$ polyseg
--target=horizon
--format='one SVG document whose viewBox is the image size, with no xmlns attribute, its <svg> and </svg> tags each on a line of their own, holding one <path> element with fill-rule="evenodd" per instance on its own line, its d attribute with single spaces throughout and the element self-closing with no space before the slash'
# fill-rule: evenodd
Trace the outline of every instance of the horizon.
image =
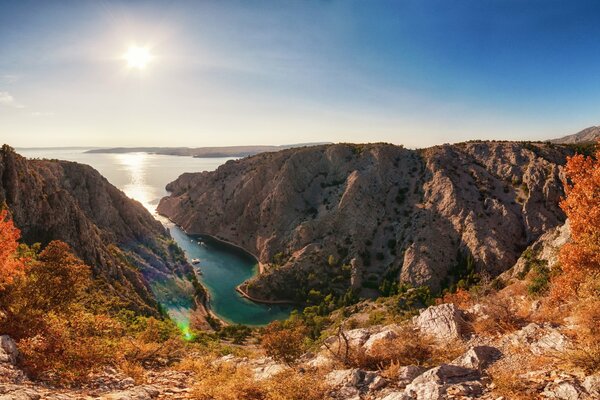
<svg viewBox="0 0 600 400">
<path fill-rule="evenodd" d="M 16 148 L 47 147 L 213 147 L 314 142 L 386 142 L 413 148 L 475 140 L 523 140 L 542 141 L 575 133 L 596 124 L 596 111 L 600 105 L 600 61 L 594 39 L 600 32 L 594 17 L 600 6 L 589 0 L 570 4 L 558 1 L 492 1 L 480 2 L 408 1 L 249 2 L 85 1 L 74 3 L 24 0 L 16 3 L 0 2 L 0 129 L 3 141 Z"/>
</svg>

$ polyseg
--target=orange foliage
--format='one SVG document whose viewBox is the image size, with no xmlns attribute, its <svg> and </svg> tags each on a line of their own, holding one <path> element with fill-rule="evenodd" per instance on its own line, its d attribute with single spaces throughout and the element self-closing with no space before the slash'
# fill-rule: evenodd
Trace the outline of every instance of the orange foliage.
<svg viewBox="0 0 600 400">
<path fill-rule="evenodd" d="M 261 344 L 267 355 L 278 361 L 282 361 L 289 365 L 296 361 L 303 353 L 305 344 L 306 330 L 304 326 L 297 324 L 290 326 L 285 326 L 281 322 L 277 321 L 268 325 L 265 329 L 262 337 Z"/>
<path fill-rule="evenodd" d="M 0 213 L 0 290 L 12 282 L 13 279 L 24 271 L 25 267 L 25 262 L 16 256 L 16 252 L 18 245 L 17 241 L 20 237 L 20 232 L 14 225 L 12 219 L 9 218 L 7 210 L 2 210 Z"/>
<path fill-rule="evenodd" d="M 564 273 L 555 280 L 552 293 L 554 298 L 563 298 L 576 294 L 580 284 L 589 273 L 600 272 L 600 148 L 596 154 L 596 159 L 579 155 L 569 157 L 565 170 L 571 184 L 565 185 L 566 197 L 560 205 L 565 212 L 570 222 L 571 233 L 573 242 L 562 247 L 560 253 L 560 260 Z"/>
<path fill-rule="evenodd" d="M 456 292 L 452 293 L 448 292 L 444 294 L 442 298 L 436 300 L 437 304 L 449 303 L 453 303 L 458 307 L 462 309 L 466 309 L 473 305 L 473 300 L 471 295 L 466 289 L 459 288 Z"/>
</svg>

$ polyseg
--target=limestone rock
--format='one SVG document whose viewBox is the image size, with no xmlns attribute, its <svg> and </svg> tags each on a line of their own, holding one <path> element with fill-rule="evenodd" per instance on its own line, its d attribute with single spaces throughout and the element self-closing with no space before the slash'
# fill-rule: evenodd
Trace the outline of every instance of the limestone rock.
<svg viewBox="0 0 600 400">
<path fill-rule="evenodd" d="M 369 354 L 374 344 L 381 340 L 388 339 L 393 339 L 397 337 L 397 335 L 393 328 L 386 328 L 382 331 L 374 334 L 370 336 L 363 346 L 364 350 Z"/>
<path fill-rule="evenodd" d="M 480 370 L 487 368 L 491 364 L 500 358 L 502 354 L 499 349 L 491 346 L 475 346 L 471 348 L 464 354 L 453 361 L 452 364 L 462 366 L 462 367 Z"/>
<path fill-rule="evenodd" d="M 503 339 L 505 342 L 509 342 L 515 345 L 528 345 L 532 353 L 539 355 L 551 352 L 561 352 L 566 350 L 570 344 L 570 340 L 557 329 L 547 324 L 541 325 L 534 323 L 530 323 L 520 330 L 509 335 Z"/>
<path fill-rule="evenodd" d="M 546 398 L 565 400 L 582 400 L 588 398 L 587 394 L 585 393 L 585 389 L 581 387 L 578 383 L 571 381 L 561 381 L 557 382 L 554 382 L 547 385 L 543 393 Z"/>
<path fill-rule="evenodd" d="M 590 395 L 600 398 L 600 374 L 595 374 L 597 375 L 591 375 L 585 378 L 582 385 Z"/>
<path fill-rule="evenodd" d="M 18 350 L 16 344 L 13 339 L 6 335 L 2 335 L 0 338 L 0 363 L 4 363 L 15 364 L 17 360 L 18 354 Z"/>
<path fill-rule="evenodd" d="M 478 379 L 481 376 L 477 370 L 454 365 L 444 364 L 427 371 L 416 378 L 405 388 L 405 393 L 419 400 L 432 400 L 443 399 L 447 390 L 451 385 L 470 381 Z"/>
<path fill-rule="evenodd" d="M 410 400 L 413 398 L 402 392 L 392 392 L 379 399 L 380 400 Z"/>
<path fill-rule="evenodd" d="M 440 341 L 448 341 L 462 338 L 463 335 L 466 331 L 467 324 L 463 317 L 462 313 L 452 302 L 430 307 L 421 312 L 420 315 L 413 318 L 413 323 L 423 334 L 431 336 Z"/>
<path fill-rule="evenodd" d="M 105 400 L 149 400 L 157 398 L 160 393 L 158 389 L 152 386 L 148 385 L 144 385 L 142 386 L 138 386 L 131 389 L 118 392 L 110 393 L 100 397 Z"/>
<path fill-rule="evenodd" d="M 404 387 L 410 383 L 418 376 L 422 374 L 426 369 L 423 367 L 412 365 L 404 366 L 399 369 L 397 384 L 400 387 Z"/>
</svg>

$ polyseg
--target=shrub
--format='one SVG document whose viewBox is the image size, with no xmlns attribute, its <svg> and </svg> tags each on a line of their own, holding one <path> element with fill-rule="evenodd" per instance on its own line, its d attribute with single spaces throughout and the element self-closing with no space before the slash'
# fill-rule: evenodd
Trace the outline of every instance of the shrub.
<svg viewBox="0 0 600 400">
<path fill-rule="evenodd" d="M 18 245 L 17 241 L 20 236 L 20 232 L 14 225 L 12 219 L 9 218 L 7 210 L 2 210 L 0 213 L 0 290 L 12 282 L 14 278 L 21 275 L 27 266 L 24 259 L 18 257 L 17 252 Z"/>
<path fill-rule="evenodd" d="M 105 316 L 94 315 L 84 312 L 76 312 L 69 315 L 68 319 L 53 313 L 46 317 L 43 330 L 34 336 L 23 339 L 18 342 L 18 346 L 23 356 L 23 361 L 22 365 L 27 373 L 34 378 L 40 378 L 58 384 L 62 384 L 81 381 L 86 377 L 88 373 L 100 367 L 114 362 L 117 344 L 112 338 L 118 335 L 120 327 L 115 321 Z"/>
<path fill-rule="evenodd" d="M 559 255 L 561 265 L 564 272 L 556 281 L 552 288 L 552 295 L 554 299 L 563 299 L 576 295 L 580 284 L 589 273 L 600 272 L 600 148 L 596 153 L 596 159 L 580 155 L 576 155 L 568 159 L 565 171 L 570 183 L 565 184 L 566 197 L 560 204 L 570 221 L 572 242 L 563 246 Z"/>
<path fill-rule="evenodd" d="M 305 349 L 306 328 L 302 325 L 296 322 L 291 322 L 286 325 L 278 321 L 268 325 L 264 330 L 261 341 L 261 347 L 265 350 L 266 354 L 274 359 L 290 365 L 296 361 L 303 353 Z"/>
</svg>

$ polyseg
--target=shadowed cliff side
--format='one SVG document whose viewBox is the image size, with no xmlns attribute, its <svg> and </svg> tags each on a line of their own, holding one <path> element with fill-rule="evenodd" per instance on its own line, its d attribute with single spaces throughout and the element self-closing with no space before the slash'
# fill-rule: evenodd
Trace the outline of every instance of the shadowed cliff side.
<svg viewBox="0 0 600 400">
<path fill-rule="evenodd" d="M 160 311 L 159 303 L 169 309 L 194 307 L 196 293 L 202 295 L 192 270 L 182 253 L 159 222 L 139 203 L 129 198 L 122 192 L 113 186 L 92 167 L 72 162 L 49 160 L 28 160 L 15 153 L 10 147 L 5 145 L 0 152 L 0 202 L 6 205 L 12 214 L 15 224 L 22 232 L 23 241 L 29 243 L 40 242 L 44 245 L 53 240 L 61 240 L 71 245 L 76 254 L 93 267 L 94 275 L 107 283 L 107 287 L 124 302 L 125 306 L 148 315 L 158 315 Z"/>
<path fill-rule="evenodd" d="M 393 282 L 402 281 L 439 289 L 462 278 L 467 265 L 474 265 L 476 270 L 496 275 L 513 265 L 524 248 L 547 230 L 561 224 L 565 218 L 557 203 L 562 193 L 562 166 L 572 150 L 567 147 L 538 143 L 490 142 L 471 142 L 453 145 L 444 145 L 415 151 L 388 144 L 338 144 L 286 150 L 228 162 L 215 171 L 182 175 L 166 188 L 173 193 L 160 201 L 158 210 L 191 233 L 209 233 L 239 245 L 257 255 L 266 270 L 244 287 L 248 294 L 258 298 L 304 300 L 311 289 L 340 294 L 352 287 L 368 295 L 376 295 L 384 281 Z"/>
</svg>

